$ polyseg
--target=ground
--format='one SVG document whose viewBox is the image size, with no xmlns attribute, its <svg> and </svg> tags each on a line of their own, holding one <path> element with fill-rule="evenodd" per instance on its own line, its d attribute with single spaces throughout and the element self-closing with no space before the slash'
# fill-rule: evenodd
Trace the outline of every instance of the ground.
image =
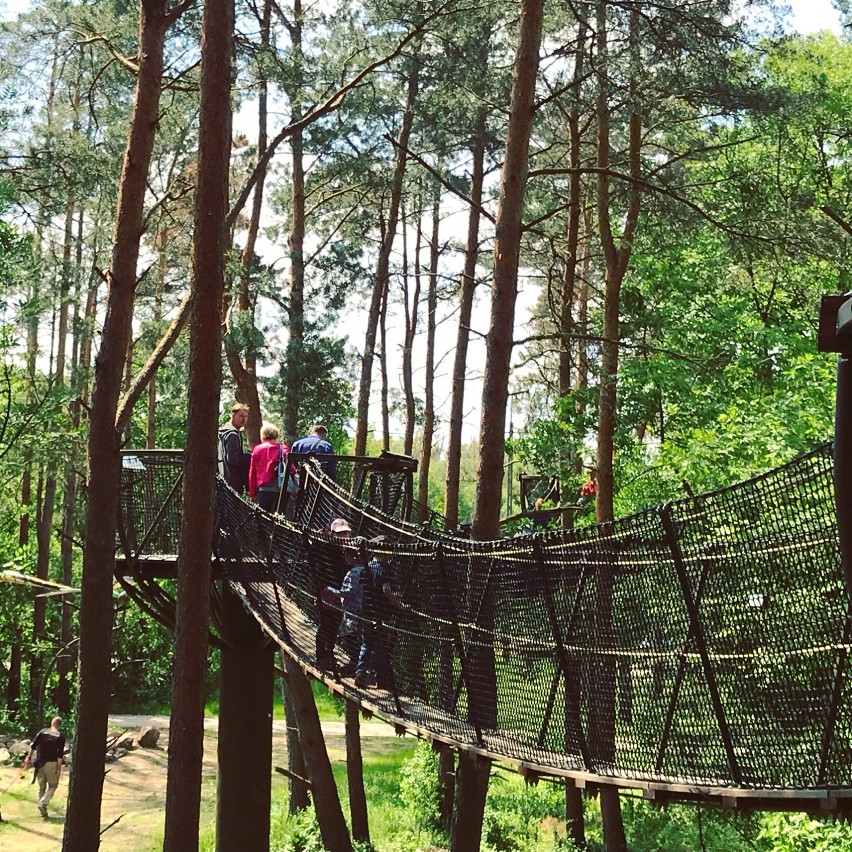
<svg viewBox="0 0 852 852">
<path fill-rule="evenodd" d="M 101 849 L 107 852 L 152 852 L 161 850 L 167 773 L 168 717 L 110 716 L 110 729 L 137 731 L 145 724 L 154 724 L 161 728 L 161 736 L 155 749 L 136 749 L 117 761 L 107 765 L 101 815 L 101 826 L 105 827 L 117 819 L 121 819 L 104 834 Z M 50 806 L 50 818 L 44 821 L 36 809 L 37 786 L 29 784 L 33 774 L 28 772 L 19 778 L 20 769 L 0 765 L 0 792 L 11 786 L 0 798 L 0 808 L 4 822 L 0 826 L 0 848 L 5 852 L 56 852 L 61 844 L 68 788 L 68 772 L 63 772 L 59 788 Z M 205 722 L 205 741 L 202 796 L 202 825 L 211 825 L 215 817 L 216 753 L 219 720 L 209 717 Z M 343 761 L 345 756 L 344 727 L 343 722 L 324 722 L 323 727 L 332 761 Z M 376 738 L 394 738 L 394 730 L 383 722 L 362 722 L 361 729 L 365 752 L 372 747 L 382 747 Z M 273 766 L 286 766 L 286 731 L 284 721 L 274 721 L 273 726 Z M 286 783 L 282 775 L 274 774 L 273 789 Z"/>
</svg>

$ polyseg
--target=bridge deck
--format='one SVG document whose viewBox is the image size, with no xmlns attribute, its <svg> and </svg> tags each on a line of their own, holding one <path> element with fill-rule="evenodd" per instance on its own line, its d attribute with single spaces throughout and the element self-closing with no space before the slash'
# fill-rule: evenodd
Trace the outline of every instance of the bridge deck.
<svg viewBox="0 0 852 852">
<path fill-rule="evenodd" d="M 215 574 L 238 592 L 269 636 L 313 677 L 401 730 L 506 762 L 525 774 L 562 777 L 578 786 L 609 785 L 636 789 L 655 801 L 689 800 L 735 808 L 847 812 L 852 802 L 852 714 L 848 703 L 850 634 L 831 498 L 831 453 L 824 448 L 757 480 L 617 522 L 606 529 L 589 528 L 488 543 L 461 541 L 355 502 L 314 470 L 308 472 L 293 522 L 267 516 L 221 485 Z M 385 689 L 359 687 L 339 671 L 346 657 L 338 640 L 335 666 L 320 667 L 317 642 L 326 617 L 320 593 L 324 586 L 340 586 L 347 559 L 344 550 L 316 530 L 341 515 L 366 538 L 351 561 L 386 564 L 398 606 L 360 616 L 386 667 Z M 157 597 L 155 611 L 164 612 L 154 581 L 176 577 L 175 543 L 179 540 L 180 466 L 142 455 L 126 484 L 118 575 L 141 594 Z M 395 498 L 385 477 L 383 505 L 392 505 Z"/>
</svg>

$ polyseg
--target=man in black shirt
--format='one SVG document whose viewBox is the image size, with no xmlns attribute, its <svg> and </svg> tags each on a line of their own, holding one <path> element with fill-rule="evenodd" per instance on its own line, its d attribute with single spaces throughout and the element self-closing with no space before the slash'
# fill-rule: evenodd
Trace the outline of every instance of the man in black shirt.
<svg viewBox="0 0 852 852">
<path fill-rule="evenodd" d="M 40 730 L 33 741 L 28 759 L 34 767 L 39 786 L 38 810 L 44 819 L 48 818 L 47 806 L 56 791 L 60 779 L 66 740 L 60 729 L 62 721 L 60 717 L 54 717 L 51 721 L 50 727 Z"/>
</svg>

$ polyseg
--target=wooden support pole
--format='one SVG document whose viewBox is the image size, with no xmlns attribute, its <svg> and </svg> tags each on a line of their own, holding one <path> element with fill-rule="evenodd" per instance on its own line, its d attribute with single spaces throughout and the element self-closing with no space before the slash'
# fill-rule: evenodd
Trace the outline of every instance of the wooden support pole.
<svg viewBox="0 0 852 852">
<path fill-rule="evenodd" d="M 243 852 L 268 852 L 269 845 L 272 762 L 272 715 L 274 680 L 274 651 L 271 643 L 265 641 L 257 622 L 246 610 L 237 595 L 224 583 L 222 605 L 226 644 L 221 651 L 216 832 L 216 852 L 239 849 Z"/>
</svg>

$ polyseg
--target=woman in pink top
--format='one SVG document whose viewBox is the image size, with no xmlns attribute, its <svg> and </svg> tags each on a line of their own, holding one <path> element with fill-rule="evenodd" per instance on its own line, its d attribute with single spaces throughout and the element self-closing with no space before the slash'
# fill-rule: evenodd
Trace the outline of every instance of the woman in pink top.
<svg viewBox="0 0 852 852">
<path fill-rule="evenodd" d="M 278 441 L 279 429 L 270 423 L 263 423 L 261 430 L 261 442 L 252 449 L 249 471 L 249 497 L 260 505 L 265 511 L 274 512 L 279 502 L 278 469 L 280 460 L 286 464 L 288 452 L 287 445 Z"/>
</svg>

